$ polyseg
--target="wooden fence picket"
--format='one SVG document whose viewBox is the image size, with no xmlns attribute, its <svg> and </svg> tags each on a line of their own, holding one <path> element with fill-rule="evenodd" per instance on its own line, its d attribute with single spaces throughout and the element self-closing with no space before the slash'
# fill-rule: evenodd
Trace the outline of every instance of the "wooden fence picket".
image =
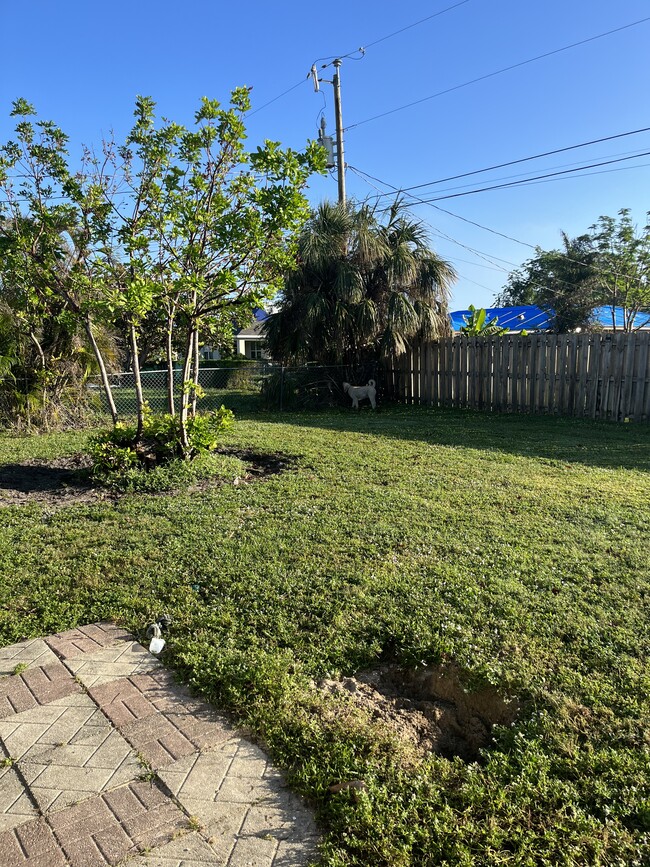
<svg viewBox="0 0 650 867">
<path fill-rule="evenodd" d="M 487 338 L 459 336 L 413 346 L 393 361 L 386 375 L 395 395 L 410 404 L 470 408 L 495 411 L 544 413 L 617 420 L 650 421 L 650 333 L 557 334 L 516 335 L 510 334 Z"/>
</svg>

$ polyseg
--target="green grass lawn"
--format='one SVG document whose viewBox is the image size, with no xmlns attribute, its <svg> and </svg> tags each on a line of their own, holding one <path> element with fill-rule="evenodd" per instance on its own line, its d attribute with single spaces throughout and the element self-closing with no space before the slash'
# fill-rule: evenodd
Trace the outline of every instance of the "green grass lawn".
<svg viewBox="0 0 650 867">
<path fill-rule="evenodd" d="M 0 639 L 4 644 L 100 619 L 113 619 L 140 633 L 153 616 L 167 610 L 174 618 L 166 657 L 182 677 L 252 730 L 287 773 L 290 783 L 315 805 L 324 835 L 323 865 L 350 865 L 648 865 L 650 854 L 650 427 L 395 407 L 383 412 L 251 416 L 224 436 L 224 445 L 293 454 L 295 469 L 254 484 L 218 486 L 195 494 L 127 495 L 117 501 L 53 510 L 32 504 L 0 510 Z M 363 716 L 345 711 L 311 686 L 319 677 L 346 675 L 392 661 L 411 666 L 447 659 L 462 665 L 468 687 L 489 683 L 522 703 L 516 723 L 496 730 L 494 745 L 472 764 L 436 756 L 420 759 Z M 0 464 L 82 452 L 86 434 L 60 434 L 30 438 L 0 438 Z M 367 790 L 329 794 L 331 783 L 363 779 Z"/>
</svg>

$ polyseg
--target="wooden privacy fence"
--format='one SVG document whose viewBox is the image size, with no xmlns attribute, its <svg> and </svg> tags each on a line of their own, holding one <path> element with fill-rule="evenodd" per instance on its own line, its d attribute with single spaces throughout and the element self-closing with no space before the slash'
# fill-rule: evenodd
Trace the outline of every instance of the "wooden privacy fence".
<svg viewBox="0 0 650 867">
<path fill-rule="evenodd" d="M 496 337 L 452 337 L 414 347 L 395 360 L 388 374 L 388 387 L 394 396 L 409 403 L 438 406 L 463 407 L 495 411 L 540 413 L 587 417 L 597 419 L 650 421 L 650 333 L 637 333 L 504 335 Z"/>
</svg>

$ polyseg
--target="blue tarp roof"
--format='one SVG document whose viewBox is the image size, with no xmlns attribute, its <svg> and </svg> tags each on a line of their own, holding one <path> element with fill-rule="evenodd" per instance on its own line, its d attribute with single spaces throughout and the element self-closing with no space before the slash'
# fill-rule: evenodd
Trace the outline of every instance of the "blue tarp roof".
<svg viewBox="0 0 650 867">
<path fill-rule="evenodd" d="M 595 320 L 606 328 L 612 328 L 612 307 L 599 307 L 594 310 L 594 316 Z M 633 327 L 638 328 L 646 328 L 650 327 L 650 314 L 642 313 L 637 313 Z M 624 310 L 619 307 L 613 308 L 616 325 L 617 328 L 624 328 Z"/>
<path fill-rule="evenodd" d="M 548 330 L 551 326 L 551 319 L 548 313 L 533 305 L 522 305 L 510 307 L 486 309 L 486 323 L 498 319 L 498 326 L 507 328 L 513 331 L 530 330 Z M 466 324 L 463 318 L 471 315 L 470 310 L 461 310 L 450 313 L 451 324 L 454 331 L 459 331 Z"/>
<path fill-rule="evenodd" d="M 532 331 L 549 330 L 552 326 L 552 311 L 545 311 L 535 305 L 523 305 L 510 307 L 486 309 L 486 322 L 492 321 L 496 318 L 499 327 L 505 327 L 512 331 L 519 331 L 523 330 Z M 612 328 L 612 308 L 604 306 L 594 309 L 594 320 L 606 328 Z M 469 317 L 470 310 L 458 310 L 449 314 L 453 331 L 459 331 L 465 324 L 464 317 Z M 633 327 L 650 328 L 650 314 L 638 313 Z M 619 330 L 624 324 L 624 309 L 616 307 L 614 311 L 616 326 Z"/>
</svg>

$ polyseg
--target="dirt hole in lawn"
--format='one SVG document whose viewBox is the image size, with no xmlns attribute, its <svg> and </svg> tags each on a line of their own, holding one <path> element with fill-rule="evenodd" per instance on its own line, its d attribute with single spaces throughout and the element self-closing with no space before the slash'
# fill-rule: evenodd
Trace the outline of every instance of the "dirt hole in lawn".
<svg viewBox="0 0 650 867">
<path fill-rule="evenodd" d="M 17 463 L 0 465 L 0 506 L 19 505 L 38 503 L 54 508 L 120 499 L 123 494 L 109 490 L 93 483 L 88 474 L 91 464 L 90 456 L 82 453 L 50 460 L 32 459 Z M 291 456 L 280 453 L 258 453 L 249 449 L 234 449 L 224 448 L 216 451 L 221 454 L 240 458 L 244 464 L 242 475 L 226 481 L 222 478 L 198 480 L 184 492 L 195 492 L 226 484 L 239 485 L 256 482 L 270 476 L 293 469 L 297 460 Z"/>
<path fill-rule="evenodd" d="M 452 662 L 413 670 L 390 666 L 341 680 L 324 680 L 318 685 L 321 689 L 340 698 L 344 696 L 364 711 L 375 721 L 388 728 L 401 739 L 408 742 L 423 754 L 433 752 L 449 758 L 456 756 L 468 762 L 477 760 L 480 749 L 490 745 L 493 725 L 508 725 L 514 721 L 520 708 L 517 700 L 505 700 L 494 687 L 488 686 L 472 691 L 466 690 L 462 684 L 460 667 Z"/>
</svg>

